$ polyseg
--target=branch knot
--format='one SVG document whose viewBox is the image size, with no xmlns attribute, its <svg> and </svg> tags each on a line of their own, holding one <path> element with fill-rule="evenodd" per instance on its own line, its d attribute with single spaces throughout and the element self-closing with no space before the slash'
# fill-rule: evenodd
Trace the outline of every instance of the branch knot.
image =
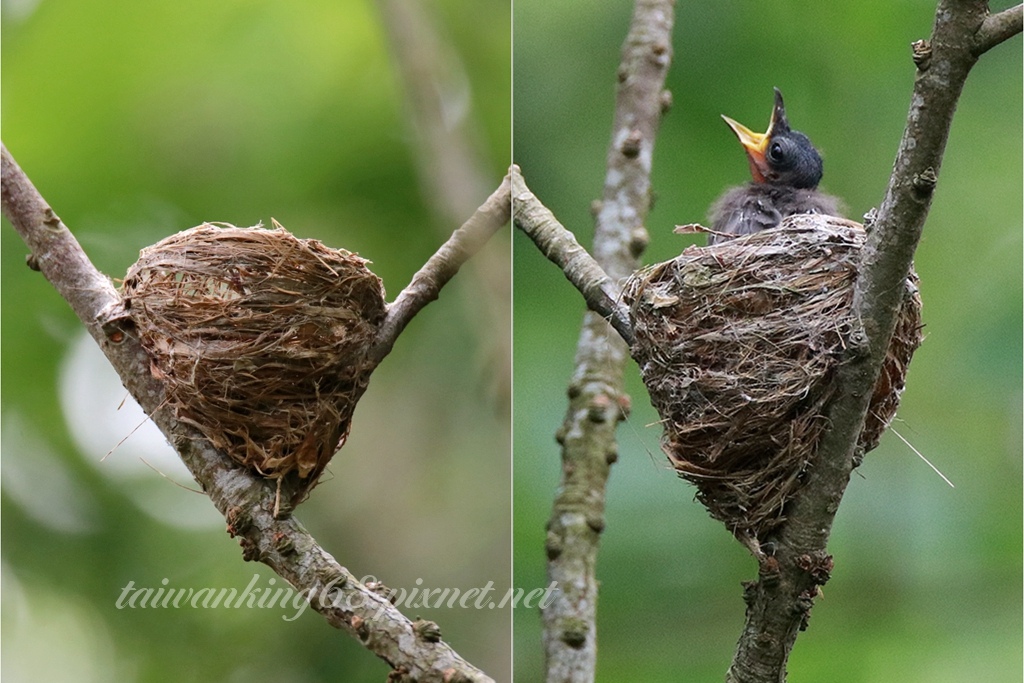
<svg viewBox="0 0 1024 683">
<path fill-rule="evenodd" d="M 44 211 L 43 223 L 49 228 L 55 230 L 60 228 L 61 220 L 54 212 L 51 207 L 47 206 Z"/>
<path fill-rule="evenodd" d="M 912 53 L 912 58 L 919 71 L 926 71 L 930 65 L 932 54 L 932 49 L 929 41 L 921 39 L 911 43 Z"/>
<path fill-rule="evenodd" d="M 937 183 L 937 175 L 935 169 L 929 165 L 923 172 L 914 175 L 912 182 L 915 193 L 919 198 L 924 199 L 928 198 L 933 193 Z"/>
<path fill-rule="evenodd" d="M 641 131 L 637 129 L 632 129 L 627 135 L 622 142 L 620 148 L 621 153 L 626 157 L 632 159 L 638 157 L 641 150 L 643 139 Z"/>
</svg>

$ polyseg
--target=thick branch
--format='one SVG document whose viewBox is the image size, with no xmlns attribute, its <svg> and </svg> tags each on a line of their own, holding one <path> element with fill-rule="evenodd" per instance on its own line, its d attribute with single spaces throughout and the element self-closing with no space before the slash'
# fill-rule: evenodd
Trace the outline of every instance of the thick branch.
<svg viewBox="0 0 1024 683">
<path fill-rule="evenodd" d="M 777 683 L 785 680 L 785 664 L 799 630 L 804 628 L 819 585 L 827 581 L 832 561 L 825 550 L 834 518 L 851 473 L 863 454 L 855 451 L 873 389 L 892 334 L 905 280 L 930 206 L 956 104 L 965 81 L 977 58 L 975 37 L 987 18 L 987 3 L 980 0 L 940 0 L 930 43 L 916 46 L 915 61 L 919 65 L 907 122 L 887 191 L 863 250 L 861 271 L 856 284 L 853 313 L 861 328 L 852 336 L 839 371 L 839 393 L 829 409 L 830 429 L 826 432 L 805 485 L 787 508 L 787 521 L 769 541 L 772 553 L 760 553 L 759 581 L 746 587 L 747 621 L 726 681 L 737 683 Z"/>
<path fill-rule="evenodd" d="M 517 166 L 512 168 L 513 202 L 513 219 L 515 226 L 528 235 L 546 257 L 561 269 L 567 278 L 582 295 L 589 309 L 608 321 L 628 345 L 632 343 L 633 331 L 626 309 L 618 302 L 622 290 L 578 242 L 574 234 L 562 226 L 551 212 L 536 197 L 528 188 Z"/>
<path fill-rule="evenodd" d="M 1018 5 L 986 18 L 979 29 L 975 37 L 974 55 L 979 56 L 993 47 L 1020 33 L 1024 30 L 1024 5 Z"/>
<path fill-rule="evenodd" d="M 562 480 L 553 505 L 546 542 L 549 581 L 555 581 L 560 589 L 543 612 L 547 680 L 559 683 L 593 681 L 596 662 L 596 623 L 597 583 L 595 571 L 600 534 L 604 527 L 605 491 L 610 465 L 617 457 L 615 430 L 630 401 L 623 391 L 623 371 L 628 356 L 626 344 L 612 332 L 603 316 L 587 312 L 577 347 L 574 375 L 569 388 L 570 405 L 558 438 L 562 444 Z M 638 267 L 637 259 L 649 240 L 643 224 L 650 206 L 650 174 L 655 136 L 667 98 L 663 94 L 664 81 L 671 58 L 671 31 L 675 12 L 672 0 L 637 0 L 618 72 L 616 106 L 603 195 L 597 216 L 593 252 L 597 262 L 616 287 Z"/>
<path fill-rule="evenodd" d="M 322 548 L 294 517 L 274 518 L 276 486 L 246 470 L 215 449 L 194 429 L 176 420 L 172 411 L 164 406 L 164 386 L 150 374 L 150 359 L 132 334 L 131 324 L 109 279 L 95 269 L 71 233 L 42 198 L 8 152 L 1 144 L 2 209 L 31 251 L 31 260 L 72 308 L 99 345 L 129 391 L 173 445 L 190 471 L 227 521 L 228 532 L 239 539 L 244 559 L 264 562 L 310 600 L 310 604 L 334 627 L 344 630 L 397 671 L 407 672 L 414 680 L 446 682 L 457 674 L 473 681 L 491 681 L 435 636 L 432 629 L 410 621 L 371 586 L 363 585 Z"/>
<path fill-rule="evenodd" d="M 389 306 L 386 318 L 370 351 L 370 356 L 377 364 L 391 351 L 398 336 L 417 313 L 430 302 L 438 298 L 441 288 L 458 272 L 459 268 L 487 242 L 493 234 L 509 221 L 511 208 L 511 179 L 507 174 L 501 184 L 465 223 L 453 233 L 450 237 L 413 277 L 410 283 Z"/>
</svg>

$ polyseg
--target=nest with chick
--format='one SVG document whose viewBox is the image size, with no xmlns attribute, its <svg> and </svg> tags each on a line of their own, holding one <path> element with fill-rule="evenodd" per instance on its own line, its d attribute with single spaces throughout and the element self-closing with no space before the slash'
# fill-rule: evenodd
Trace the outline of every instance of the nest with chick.
<svg viewBox="0 0 1024 683">
<path fill-rule="evenodd" d="M 803 215 L 787 218 L 780 227 L 711 246 L 687 248 L 678 258 L 642 269 L 626 283 L 623 298 L 629 308 L 636 338 L 631 350 L 664 428 L 663 448 L 679 475 L 697 486 L 699 500 L 737 536 L 760 539 L 784 520 L 786 503 L 800 487 L 815 460 L 818 444 L 829 425 L 827 415 L 836 387 L 836 372 L 853 329 L 852 300 L 866 233 L 860 224 L 827 216 Z M 874 391 L 859 446 L 865 452 L 874 448 L 896 413 L 912 354 L 922 341 L 917 275 L 912 270 L 905 282 L 896 328 Z"/>
</svg>

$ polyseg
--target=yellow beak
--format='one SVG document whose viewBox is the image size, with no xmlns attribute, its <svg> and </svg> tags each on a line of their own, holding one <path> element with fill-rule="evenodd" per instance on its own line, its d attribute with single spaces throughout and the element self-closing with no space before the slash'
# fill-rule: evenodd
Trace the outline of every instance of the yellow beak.
<svg viewBox="0 0 1024 683">
<path fill-rule="evenodd" d="M 768 146 L 770 137 L 775 121 L 775 114 L 773 110 L 772 120 L 766 133 L 755 133 L 740 123 L 724 115 L 722 117 L 727 124 L 736 135 L 746 151 L 750 165 L 751 174 L 755 182 L 765 182 L 769 170 L 765 156 L 765 152 Z"/>
<path fill-rule="evenodd" d="M 765 133 L 756 133 L 734 120 L 724 115 L 722 117 L 736 135 L 746 151 L 750 165 L 751 173 L 755 182 L 765 182 L 770 172 L 765 155 L 776 125 L 780 122 L 783 129 L 788 128 L 781 92 L 776 87 L 775 92 L 775 101 L 768 129 Z"/>
</svg>

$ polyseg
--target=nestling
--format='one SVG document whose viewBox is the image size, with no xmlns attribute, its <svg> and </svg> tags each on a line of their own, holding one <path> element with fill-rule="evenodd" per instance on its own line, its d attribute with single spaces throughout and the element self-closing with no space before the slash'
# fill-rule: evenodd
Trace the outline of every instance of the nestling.
<svg viewBox="0 0 1024 683">
<path fill-rule="evenodd" d="M 763 134 L 755 133 L 729 117 L 722 116 L 746 150 L 753 182 L 728 190 L 711 206 L 710 213 L 713 233 L 709 234 L 708 245 L 716 244 L 737 236 L 750 234 L 775 227 L 787 216 L 804 213 L 840 215 L 841 200 L 816 190 L 823 174 L 823 163 L 820 155 L 806 135 L 789 127 L 781 91 L 775 87 L 775 102 L 768 130 Z"/>
</svg>

